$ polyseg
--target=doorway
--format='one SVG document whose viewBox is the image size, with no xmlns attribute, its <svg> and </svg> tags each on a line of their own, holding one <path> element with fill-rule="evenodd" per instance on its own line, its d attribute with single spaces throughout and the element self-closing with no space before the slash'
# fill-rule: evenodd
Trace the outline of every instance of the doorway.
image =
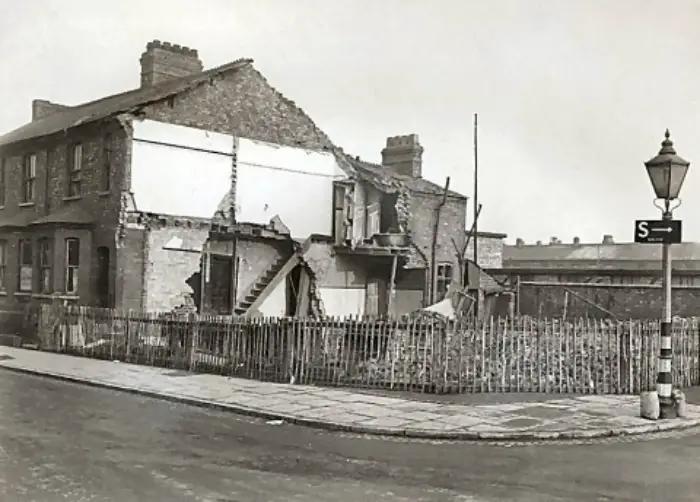
<svg viewBox="0 0 700 502">
<path fill-rule="evenodd" d="M 97 247 L 97 295 L 98 305 L 103 308 L 112 308 L 112 304 L 110 292 L 110 283 L 109 279 L 110 275 L 110 250 L 106 247 Z"/>
</svg>

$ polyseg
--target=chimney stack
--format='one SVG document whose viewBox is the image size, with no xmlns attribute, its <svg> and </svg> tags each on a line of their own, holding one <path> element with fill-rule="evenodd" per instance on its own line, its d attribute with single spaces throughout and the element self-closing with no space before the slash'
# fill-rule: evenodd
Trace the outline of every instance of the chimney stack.
<svg viewBox="0 0 700 502">
<path fill-rule="evenodd" d="M 53 114 L 60 111 L 70 108 L 69 106 L 62 105 L 46 100 L 36 99 L 32 101 L 32 122 Z"/>
<path fill-rule="evenodd" d="M 541 246 L 542 245 L 542 241 L 541 240 L 537 240 L 536 243 L 537 246 Z"/>
<path fill-rule="evenodd" d="M 610 245 L 614 244 L 613 236 L 607 234 L 603 236 L 603 241 L 601 242 L 605 245 Z"/>
<path fill-rule="evenodd" d="M 141 88 L 156 85 L 165 81 L 179 78 L 198 73 L 203 71 L 203 66 L 198 54 L 197 50 L 175 44 L 155 40 L 148 43 L 145 51 L 140 58 L 141 68 Z"/>
<path fill-rule="evenodd" d="M 580 238 L 577 236 L 573 238 L 573 244 L 576 245 L 580 245 L 581 241 L 580 243 Z"/>
<path fill-rule="evenodd" d="M 524 240 L 521 238 L 517 238 L 516 241 L 516 247 L 523 247 L 525 244 Z"/>
<path fill-rule="evenodd" d="M 550 245 L 556 245 L 561 243 L 561 241 L 555 236 L 554 236 L 550 238 Z"/>
<path fill-rule="evenodd" d="M 382 165 L 386 168 L 391 169 L 396 173 L 416 178 L 422 177 L 422 160 L 423 148 L 419 142 L 419 138 L 417 134 L 389 137 L 386 141 L 386 146 L 382 151 Z"/>
</svg>

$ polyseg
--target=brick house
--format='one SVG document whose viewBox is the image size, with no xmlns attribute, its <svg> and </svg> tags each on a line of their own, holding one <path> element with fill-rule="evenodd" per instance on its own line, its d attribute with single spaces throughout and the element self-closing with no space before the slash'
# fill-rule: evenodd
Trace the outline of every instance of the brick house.
<svg viewBox="0 0 700 502">
<path fill-rule="evenodd" d="M 305 249 L 309 263 L 321 263 L 311 256 L 331 253 L 334 271 L 315 274 L 313 290 L 332 290 L 338 276 L 364 292 L 361 298 L 376 297 L 379 285 L 366 279 L 369 275 L 339 270 L 338 261 L 346 260 L 354 271 L 379 268 L 381 278 L 391 273 L 393 263 L 401 261 L 395 280 L 400 290 L 418 292 L 405 295 L 406 310 L 443 294 L 449 283 L 457 281 L 453 241 L 463 243 L 467 199 L 422 178 L 422 149 L 415 135 L 390 138 L 383 153 L 383 165 L 370 164 L 350 156 L 337 147 L 298 106 L 274 89 L 246 58 L 205 71 L 196 50 L 163 42 L 150 42 L 140 60 L 142 84 L 136 89 L 72 107 L 43 100 L 33 100 L 31 122 L 0 137 L 0 294 L 4 311 L 16 311 L 30 299 L 42 301 L 55 297 L 87 305 L 154 310 L 172 309 L 199 279 L 204 287 L 200 294 L 211 304 L 214 298 L 228 295 L 232 301 L 217 308 L 248 309 L 262 294 L 250 301 L 252 288 L 278 276 L 286 263 Z M 261 142 L 309 158 L 313 151 L 321 163 L 334 159 L 327 177 L 334 186 L 323 200 L 337 202 L 352 185 L 355 213 L 349 242 L 338 234 L 339 216 L 329 209 L 327 232 L 299 236 L 286 233 L 278 227 L 301 225 L 304 219 L 324 219 L 323 213 L 308 212 L 302 219 L 270 214 L 269 222 L 243 222 L 246 212 L 267 218 L 266 210 L 275 200 L 253 209 L 252 183 L 238 179 L 242 140 L 251 144 Z M 168 199 L 162 187 L 175 180 L 164 179 L 163 163 L 143 158 L 144 145 L 180 148 L 171 137 L 147 136 L 144 129 L 164 124 L 186 135 L 198 130 L 209 139 L 220 136 L 232 146 L 220 151 L 198 149 L 224 159 L 226 171 L 220 171 L 215 190 L 200 195 L 205 210 L 210 199 L 225 205 L 213 214 L 174 214 L 144 209 L 150 192 L 136 187 L 149 183 L 147 166 L 150 161 L 154 175 L 150 180 L 153 191 Z M 402 231 L 391 207 L 400 199 L 409 205 L 409 216 Z M 231 276 L 223 287 L 210 281 L 215 260 L 219 271 L 213 277 Z M 273 243 L 280 253 L 261 251 L 261 242 Z M 248 187 L 248 204 L 238 208 L 244 187 Z M 190 182 L 208 179 L 195 170 Z M 189 202 L 189 196 L 170 197 L 171 201 Z M 271 192 L 276 178 L 267 176 Z M 343 297 L 325 303 L 344 303 Z M 364 312 L 366 300 L 355 312 Z M 223 187 L 221 176 L 230 176 Z M 371 223 L 357 223 L 365 216 Z M 201 273 L 202 261 L 208 267 Z"/>
</svg>

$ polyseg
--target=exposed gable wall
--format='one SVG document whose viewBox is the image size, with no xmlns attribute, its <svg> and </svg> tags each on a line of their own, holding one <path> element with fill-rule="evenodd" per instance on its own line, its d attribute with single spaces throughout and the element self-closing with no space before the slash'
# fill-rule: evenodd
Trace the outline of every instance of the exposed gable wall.
<svg viewBox="0 0 700 502">
<path fill-rule="evenodd" d="M 256 140 L 290 146 L 298 146 L 315 150 L 331 149 L 333 145 L 328 138 L 304 112 L 270 86 L 264 77 L 251 66 L 224 73 L 175 97 L 144 108 L 143 113 L 146 118 L 168 123 L 198 128 Z M 170 280 L 175 282 L 178 288 L 186 289 L 185 282 L 191 269 L 184 267 L 182 273 L 171 274 Z M 144 258 L 152 269 L 159 269 L 162 259 L 147 254 Z M 236 154 L 232 159 L 232 183 L 237 177 Z M 167 304 L 150 302 L 151 308 L 168 308 Z M 168 292 L 156 296 L 170 300 L 174 296 Z M 240 294 L 245 289 L 239 284 Z M 125 266 L 129 266 L 131 260 L 127 259 Z"/>
<path fill-rule="evenodd" d="M 174 98 L 149 106 L 145 111 L 148 118 L 165 122 L 210 130 L 283 145 L 302 146 L 311 149 L 325 149 L 333 147 L 331 141 L 302 110 L 275 90 L 259 72 L 252 65 L 214 77 L 207 83 L 198 86 Z"/>
</svg>

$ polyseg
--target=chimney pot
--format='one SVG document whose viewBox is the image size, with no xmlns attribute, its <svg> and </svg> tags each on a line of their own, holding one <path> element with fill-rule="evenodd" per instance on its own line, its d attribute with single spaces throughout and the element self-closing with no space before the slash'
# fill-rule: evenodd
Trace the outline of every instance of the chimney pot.
<svg viewBox="0 0 700 502">
<path fill-rule="evenodd" d="M 422 177 L 422 155 L 424 150 L 419 141 L 419 137 L 416 133 L 407 135 L 388 137 L 386 141 L 386 146 L 382 151 L 382 165 L 386 168 L 394 170 L 396 173 L 416 178 Z"/>
<path fill-rule="evenodd" d="M 516 245 L 517 247 L 521 247 L 525 245 L 525 243 L 523 239 L 521 238 L 517 238 L 516 241 Z"/>
<path fill-rule="evenodd" d="M 176 44 L 154 40 L 146 44 L 146 50 L 142 55 L 140 60 L 141 66 L 141 87 L 156 85 L 165 81 L 179 78 L 202 72 L 203 66 L 196 50 Z"/>
<path fill-rule="evenodd" d="M 580 238 L 577 236 L 573 238 L 573 244 L 576 245 L 580 245 Z"/>
<path fill-rule="evenodd" d="M 540 240 L 536 241 L 536 245 L 539 246 L 543 245 L 542 244 L 542 242 L 543 241 Z"/>
<path fill-rule="evenodd" d="M 603 242 L 601 243 L 608 245 L 614 244 L 613 236 L 608 234 L 607 234 L 603 236 Z"/>
</svg>

